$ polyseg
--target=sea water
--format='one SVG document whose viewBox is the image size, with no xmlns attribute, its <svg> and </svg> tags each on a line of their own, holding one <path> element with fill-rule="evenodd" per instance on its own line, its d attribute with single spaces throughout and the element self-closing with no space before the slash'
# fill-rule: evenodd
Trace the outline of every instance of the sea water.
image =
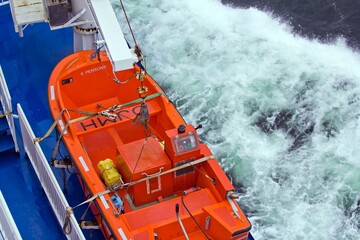
<svg viewBox="0 0 360 240">
<path fill-rule="evenodd" d="M 146 69 L 165 90 L 187 122 L 196 126 L 201 123 L 204 127 L 198 130 L 201 140 L 208 144 L 240 194 L 239 203 L 253 225 L 252 232 L 256 239 L 360 239 L 360 54 L 349 49 L 342 38 L 326 44 L 294 34 L 286 23 L 254 8 L 238 9 L 227 6 L 216 0 L 177 1 L 157 0 L 134 0 L 125 2 L 125 7 L 137 41 L 146 57 Z M 125 22 L 119 1 L 113 1 L 119 20 Z M 127 38 L 132 43 L 128 29 L 124 29 Z"/>
</svg>

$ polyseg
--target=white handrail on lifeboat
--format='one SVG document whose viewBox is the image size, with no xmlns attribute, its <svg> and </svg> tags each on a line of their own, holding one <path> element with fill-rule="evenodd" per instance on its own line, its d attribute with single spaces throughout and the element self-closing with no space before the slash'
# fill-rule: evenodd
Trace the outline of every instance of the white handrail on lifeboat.
<svg viewBox="0 0 360 240">
<path fill-rule="evenodd" d="M 14 114 L 12 114 L 13 110 L 12 108 L 11 97 L 1 66 L 0 67 L 0 104 L 2 105 L 3 109 L 3 113 L 0 113 L 0 115 L 5 115 L 14 143 L 16 152 L 19 152 L 19 149 L 17 141 L 15 128 L 14 119 Z"/>
<path fill-rule="evenodd" d="M 1 236 L 2 236 L 6 239 L 13 240 L 21 240 L 22 238 L 20 234 L 12 216 L 4 198 L 1 191 L 0 192 L 0 237 L 2 240 Z"/>
<path fill-rule="evenodd" d="M 25 151 L 31 162 L 43 188 L 46 194 L 54 212 L 60 225 L 63 226 L 66 218 L 66 211 L 69 205 L 50 167 L 38 142 L 34 142 L 35 136 L 31 127 L 22 109 L 20 104 L 17 104 L 17 108 L 19 119 L 22 137 Z M 86 240 L 81 230 L 73 213 L 69 214 L 71 229 L 70 233 L 66 235 L 67 238 L 73 240 L 82 239 Z"/>
</svg>

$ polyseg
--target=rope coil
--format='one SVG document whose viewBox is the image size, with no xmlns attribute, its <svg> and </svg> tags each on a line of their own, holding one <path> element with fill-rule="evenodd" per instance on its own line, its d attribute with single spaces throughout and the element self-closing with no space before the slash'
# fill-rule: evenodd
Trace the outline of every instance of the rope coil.
<svg viewBox="0 0 360 240">
<path fill-rule="evenodd" d="M 68 206 L 67 208 L 66 206 L 66 214 L 63 227 L 62 229 L 65 234 L 68 235 L 71 233 L 72 229 L 72 225 L 70 224 L 70 220 L 71 214 L 74 214 L 73 210 L 74 209 Z"/>
<path fill-rule="evenodd" d="M 0 118 L 6 117 L 7 116 L 13 113 L 10 111 L 7 112 L 3 113 L 5 114 L 0 114 Z"/>
</svg>

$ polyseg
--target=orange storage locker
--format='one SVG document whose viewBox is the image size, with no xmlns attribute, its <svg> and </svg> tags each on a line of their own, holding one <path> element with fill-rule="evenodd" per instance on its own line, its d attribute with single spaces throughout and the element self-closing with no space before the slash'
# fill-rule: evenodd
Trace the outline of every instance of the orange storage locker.
<svg viewBox="0 0 360 240">
<path fill-rule="evenodd" d="M 123 145 L 117 146 L 117 168 L 122 176 L 125 183 L 132 182 L 145 178 L 145 177 L 159 172 L 163 172 L 171 168 L 171 162 L 158 141 L 151 137 L 150 136 L 147 140 L 143 139 Z M 169 196 L 173 193 L 172 174 L 167 174 L 162 176 L 153 178 L 144 182 L 142 182 L 130 187 L 128 192 L 135 206 L 138 206 L 155 201 L 160 197 L 164 198 Z"/>
</svg>

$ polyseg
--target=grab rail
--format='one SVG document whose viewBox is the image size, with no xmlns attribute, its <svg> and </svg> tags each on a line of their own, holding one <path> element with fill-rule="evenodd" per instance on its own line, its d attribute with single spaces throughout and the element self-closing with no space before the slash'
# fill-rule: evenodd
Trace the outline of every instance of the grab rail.
<svg viewBox="0 0 360 240">
<path fill-rule="evenodd" d="M 38 142 L 34 141 L 35 136 L 31 127 L 22 109 L 20 104 L 17 104 L 17 108 L 19 119 L 22 137 L 25 151 L 31 162 L 37 175 L 46 194 L 54 212 L 60 225 L 63 226 L 66 218 L 66 211 L 69 205 L 51 169 Z M 73 213 L 70 213 L 69 219 L 70 217 L 71 232 L 65 236 L 73 240 L 82 239 L 86 240 L 81 230 Z"/>
<path fill-rule="evenodd" d="M 16 152 L 19 152 L 19 149 L 17 141 L 15 128 L 14 119 L 14 114 L 12 114 L 13 110 L 12 107 L 11 98 L 5 79 L 1 66 L 0 67 L 0 103 L 2 104 L 4 113 L 2 114 L 6 117 L 9 127 L 14 143 Z M 2 115 L 1 112 L 0 115 Z"/>
<path fill-rule="evenodd" d="M 12 216 L 9 210 L 1 191 L 0 192 L 0 239 L 2 235 L 5 239 L 14 240 L 21 240 L 22 238 L 20 234 Z"/>
</svg>

